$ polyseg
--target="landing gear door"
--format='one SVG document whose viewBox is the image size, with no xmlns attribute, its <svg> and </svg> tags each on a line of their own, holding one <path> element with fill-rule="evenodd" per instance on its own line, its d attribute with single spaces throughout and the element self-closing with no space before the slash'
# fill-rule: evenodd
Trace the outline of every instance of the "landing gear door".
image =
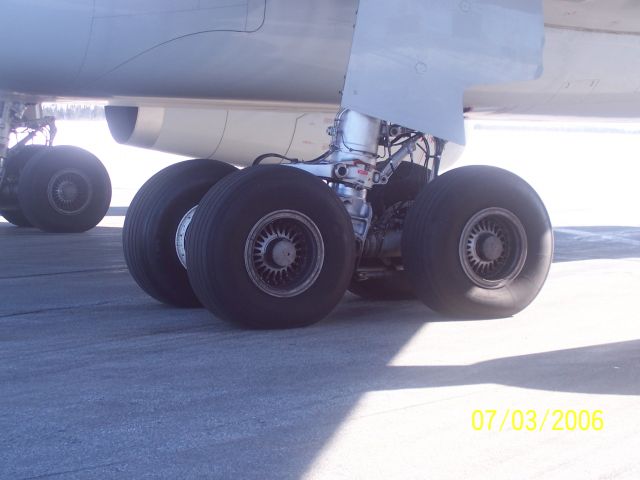
<svg viewBox="0 0 640 480">
<path fill-rule="evenodd" d="M 371 116 L 384 119 L 461 144 L 465 141 L 463 119 L 463 94 L 466 89 L 472 86 L 531 80 L 541 76 L 544 39 L 544 24 L 541 0 L 360 0 L 352 50 L 343 96 L 343 106 Z"/>
</svg>

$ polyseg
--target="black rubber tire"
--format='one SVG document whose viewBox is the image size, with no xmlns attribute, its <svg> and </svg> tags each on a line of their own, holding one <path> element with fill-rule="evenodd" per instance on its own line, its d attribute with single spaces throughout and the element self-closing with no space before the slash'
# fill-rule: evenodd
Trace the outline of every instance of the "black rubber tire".
<svg viewBox="0 0 640 480">
<path fill-rule="evenodd" d="M 6 174 L 9 176 L 15 176 L 15 178 L 19 178 L 22 170 L 31 157 L 49 147 L 43 145 L 28 145 L 20 149 L 18 153 L 10 156 L 7 160 Z M 31 222 L 26 218 L 19 205 L 15 205 L 15 208 L 11 210 L 4 210 L 0 211 L 0 215 L 4 217 L 9 222 L 18 227 L 32 227 Z"/>
<path fill-rule="evenodd" d="M 405 225 L 402 248 L 407 273 L 419 298 L 432 309 L 446 315 L 464 318 L 499 318 L 511 316 L 521 311 L 535 299 L 547 278 L 553 255 L 553 234 L 549 216 L 540 198 L 530 185 L 516 175 L 498 168 L 485 166 L 468 166 L 449 171 L 431 183 L 418 197 L 409 212 Z M 488 208 L 498 207 L 512 212 L 523 225 L 528 244 L 527 254 L 521 272 L 504 286 L 493 289 L 480 287 L 469 278 L 462 267 L 458 245 L 465 226 L 476 213 Z"/>
<path fill-rule="evenodd" d="M 95 156 L 83 149 L 71 146 L 56 146 L 45 149 L 31 157 L 23 168 L 18 185 L 18 197 L 21 210 L 32 225 L 44 231 L 60 233 L 74 233 L 86 231 L 96 226 L 104 217 L 109 207 L 111 199 L 111 184 L 108 173 L 102 163 Z M 71 214 L 64 214 L 55 209 L 50 200 L 49 195 L 50 182 L 57 175 L 67 170 L 80 173 L 86 177 L 91 190 L 87 203 L 76 212 Z"/>
<path fill-rule="evenodd" d="M 193 308 L 201 306 L 190 285 L 187 273 L 176 253 L 175 238 L 178 226 L 185 214 L 198 204 L 207 191 L 221 179 L 238 170 L 229 164 L 212 160 L 191 160 L 169 166 L 155 175 L 142 186 L 131 203 L 126 216 L 123 231 L 123 246 L 125 259 L 132 276 L 140 287 L 149 295 L 162 303 L 183 308 Z"/>
<path fill-rule="evenodd" d="M 377 215 L 383 214 L 384 210 L 400 202 L 412 201 L 417 197 L 429 180 L 430 174 L 430 170 L 424 166 L 408 162 L 402 162 L 391 177 L 386 185 L 378 185 L 373 187 L 367 197 Z"/>
<path fill-rule="evenodd" d="M 8 222 L 18 227 L 27 228 L 32 226 L 28 219 L 24 215 L 20 210 L 0 210 L 0 216 L 4 217 Z"/>
<path fill-rule="evenodd" d="M 355 264 L 355 240 L 351 220 L 340 200 L 323 181 L 306 172 L 285 166 L 254 166 L 223 179 L 205 195 L 195 215 L 187 237 L 187 270 L 195 293 L 205 306 L 218 317 L 244 327 L 258 329 L 278 329 L 303 327 L 319 321 L 332 311 L 346 292 Z M 324 247 L 324 261 L 318 277 L 305 292 L 287 298 L 276 297 L 264 292 L 251 279 L 245 266 L 245 245 L 251 231 L 260 220 L 269 214 L 281 210 L 289 210 L 304 214 L 316 225 L 322 236 Z"/>
<path fill-rule="evenodd" d="M 429 180 L 430 171 L 424 166 L 403 161 L 391 177 L 386 185 L 375 186 L 368 195 L 368 200 L 372 205 L 376 214 L 380 215 L 388 208 L 400 202 L 414 201 Z M 350 284 L 349 291 L 365 300 L 378 301 L 411 300 L 416 298 L 414 290 L 404 271 L 398 271 L 386 277 L 363 280 L 359 281 L 355 279 Z"/>
</svg>

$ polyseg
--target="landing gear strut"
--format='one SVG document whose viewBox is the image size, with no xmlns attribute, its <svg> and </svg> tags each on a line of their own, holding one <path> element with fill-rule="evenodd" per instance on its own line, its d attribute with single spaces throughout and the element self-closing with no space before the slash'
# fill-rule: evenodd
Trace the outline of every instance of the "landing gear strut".
<svg viewBox="0 0 640 480">
<path fill-rule="evenodd" d="M 426 184 L 430 181 L 433 170 L 416 163 L 402 162 L 386 185 L 375 185 L 367 197 L 374 211 L 374 221 L 357 272 L 350 285 L 349 290 L 356 295 L 367 300 L 378 301 L 416 299 L 415 293 L 403 267 L 399 241 L 402 235 L 402 227 L 410 206 Z M 387 245 L 394 245 L 395 251 L 391 252 Z"/>
<path fill-rule="evenodd" d="M 56 132 L 54 118 L 42 116 L 38 105 L 25 105 L 9 101 L 0 103 L 2 114 L 0 125 L 0 214 L 16 226 L 25 227 L 33 226 L 48 232 L 83 232 L 96 226 L 106 214 L 111 200 L 111 184 L 107 171 L 99 160 L 87 151 L 71 146 L 51 146 Z M 37 134 L 46 134 L 46 145 L 27 145 Z M 16 134 L 19 129 L 22 137 L 13 147 L 9 148 L 10 134 Z"/>
<path fill-rule="evenodd" d="M 169 303 L 179 304 L 169 292 L 183 292 L 177 297 L 195 299 L 219 317 L 249 328 L 289 328 L 309 325 L 327 316 L 349 288 L 362 297 L 381 299 L 417 297 L 439 312 L 456 316 L 508 316 L 517 313 L 534 299 L 546 279 L 552 255 L 552 237 L 548 215 L 536 193 L 521 179 L 505 171 L 487 167 L 465 167 L 438 176 L 444 141 L 346 109 L 336 116 L 330 150 L 315 160 L 305 161 L 272 155 L 287 162 L 277 166 L 259 165 L 268 155 L 259 156 L 253 167 L 223 176 L 177 208 L 160 199 L 177 197 L 184 188 L 178 172 L 166 171 L 162 185 L 155 194 L 145 186 L 132 206 L 125 227 L 125 253 L 134 278 L 150 295 Z"/>
</svg>

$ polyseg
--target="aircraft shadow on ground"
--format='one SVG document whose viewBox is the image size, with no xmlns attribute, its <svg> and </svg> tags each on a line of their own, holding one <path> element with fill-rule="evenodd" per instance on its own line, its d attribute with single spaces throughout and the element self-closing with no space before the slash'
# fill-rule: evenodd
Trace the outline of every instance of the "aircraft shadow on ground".
<svg viewBox="0 0 640 480">
<path fill-rule="evenodd" d="M 440 387 L 448 386 L 482 384 L 493 384 L 549 391 L 596 394 L 640 395 L 640 339 L 628 341 L 501 358 L 469 365 L 423 366 L 387 366 L 380 368 L 373 390 Z M 357 329 L 385 328 L 385 335 L 398 335 L 400 347 L 418 332 L 417 323 L 423 326 L 431 323 L 462 321 L 441 316 L 416 302 L 386 302 L 375 305 L 376 314 L 372 318 L 373 304 L 352 298 L 343 302 L 337 315 L 333 315 L 327 322 L 348 325 L 357 324 Z M 401 333 L 395 333 L 388 329 L 389 324 Z M 371 385 L 372 378 L 367 378 L 367 384 Z M 389 352 L 391 358 L 398 352 Z M 388 323 L 383 327 L 379 324 Z"/>
<path fill-rule="evenodd" d="M 497 359 L 468 366 L 406 367 L 388 367 L 388 373 L 378 378 L 380 382 L 380 389 L 399 388 L 422 388 L 479 384 L 495 384 L 530 389 L 587 394 L 620 395 L 640 395 L 640 340 L 631 341 Z"/>
</svg>

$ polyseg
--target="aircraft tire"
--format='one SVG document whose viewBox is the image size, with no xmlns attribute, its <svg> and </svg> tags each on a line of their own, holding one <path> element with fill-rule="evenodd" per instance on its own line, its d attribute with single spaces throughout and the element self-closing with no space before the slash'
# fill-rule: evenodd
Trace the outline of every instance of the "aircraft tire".
<svg viewBox="0 0 640 480">
<path fill-rule="evenodd" d="M 368 194 L 367 199 L 373 206 L 376 214 L 380 215 L 388 208 L 399 202 L 413 201 L 422 190 L 429 180 L 430 173 L 429 169 L 421 165 L 408 162 L 402 162 L 397 168 L 395 172 L 389 179 L 387 184 L 374 186 Z"/>
<path fill-rule="evenodd" d="M 20 210 L 0 210 L 0 216 L 4 217 L 7 221 L 15 226 L 20 227 L 26 228 L 32 226 L 28 219 L 24 215 Z"/>
<path fill-rule="evenodd" d="M 306 172 L 289 167 L 272 165 L 251 167 L 226 178 L 214 186 L 204 197 L 194 217 L 187 240 L 187 269 L 194 291 L 205 307 L 220 318 L 247 328 L 258 329 L 278 329 L 304 327 L 320 320 L 331 312 L 346 292 L 355 266 L 355 240 L 351 220 L 339 198 L 323 181 Z"/>
<path fill-rule="evenodd" d="M 162 303 L 183 308 L 195 308 L 201 306 L 190 285 L 186 269 L 179 258 L 176 247 L 176 234 L 180 224 L 190 210 L 198 204 L 207 191 L 221 179 L 237 170 L 233 165 L 212 160 L 198 159 L 174 164 L 157 173 L 142 186 L 131 203 L 126 216 L 123 231 L 123 246 L 125 259 L 131 274 L 139 286 L 149 295 Z"/>
<path fill-rule="evenodd" d="M 375 211 L 379 216 L 386 209 L 397 203 L 413 201 L 427 183 L 431 172 L 425 166 L 407 162 L 402 162 L 386 184 L 375 186 L 367 196 Z M 364 299 L 374 301 L 390 301 L 415 299 L 416 295 L 404 271 L 397 271 L 387 277 L 359 280 L 353 279 L 349 287 L 350 292 Z"/>
<path fill-rule="evenodd" d="M 553 235 L 549 216 L 539 196 L 524 180 L 505 170 L 484 166 L 469 166 L 456 169 L 442 175 L 422 191 L 408 213 L 403 234 L 402 250 L 407 273 L 418 297 L 430 308 L 445 315 L 464 318 L 491 318 L 511 316 L 521 311 L 535 299 L 546 280 L 553 257 Z"/>
<path fill-rule="evenodd" d="M 82 149 L 71 146 L 47 147 L 29 158 L 21 172 L 18 187 L 18 197 L 20 208 L 27 220 L 34 226 L 46 232 L 65 233 L 84 232 L 96 226 L 104 217 L 109 207 L 111 196 L 111 184 L 107 171 L 97 157 Z"/>
<path fill-rule="evenodd" d="M 7 175 L 12 176 L 14 175 L 19 178 L 20 173 L 27 162 L 32 156 L 48 147 L 42 145 L 26 145 L 17 154 L 10 156 L 7 162 Z M 0 211 L 0 215 L 4 217 L 9 222 L 16 226 L 25 228 L 33 226 L 23 213 L 19 205 L 15 205 L 15 208 L 11 210 L 4 210 Z"/>
</svg>

